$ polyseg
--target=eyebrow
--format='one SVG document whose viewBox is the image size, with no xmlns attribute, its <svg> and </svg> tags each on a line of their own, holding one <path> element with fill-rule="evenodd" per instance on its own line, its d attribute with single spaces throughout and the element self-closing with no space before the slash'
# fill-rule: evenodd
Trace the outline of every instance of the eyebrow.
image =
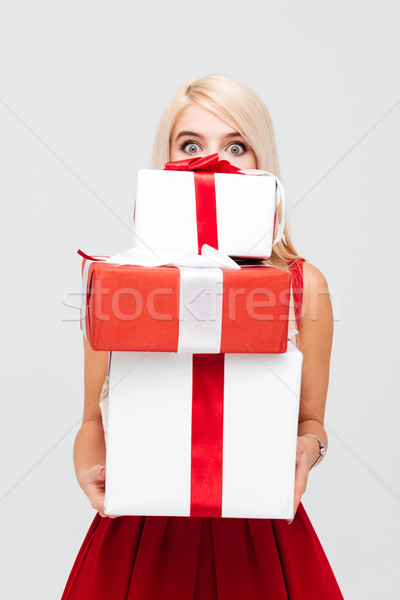
<svg viewBox="0 0 400 600">
<path fill-rule="evenodd" d="M 205 137 L 198 133 L 191 131 L 182 131 L 175 137 L 175 142 L 181 137 L 189 135 L 204 139 L 204 138 Z M 229 138 L 244 137 L 238 132 L 233 132 L 225 135 L 224 138 Z"/>
</svg>

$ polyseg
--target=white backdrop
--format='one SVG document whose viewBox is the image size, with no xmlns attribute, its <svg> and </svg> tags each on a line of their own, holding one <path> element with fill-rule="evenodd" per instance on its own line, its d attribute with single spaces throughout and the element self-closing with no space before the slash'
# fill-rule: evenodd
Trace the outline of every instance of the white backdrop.
<svg viewBox="0 0 400 600">
<path fill-rule="evenodd" d="M 76 254 L 78 247 L 89 253 L 105 254 L 129 247 L 137 168 L 149 166 L 151 144 L 160 114 L 178 86 L 190 79 L 212 73 L 226 74 L 250 85 L 264 99 L 273 119 L 287 200 L 289 225 L 297 251 L 323 272 L 331 289 L 335 328 L 325 425 L 330 440 L 326 459 L 311 474 L 303 502 L 347 600 L 392 599 L 400 593 L 397 575 L 400 485 L 398 465 L 400 408 L 398 386 L 399 361 L 397 320 L 400 295 L 395 238 L 399 220 L 400 61 L 399 6 L 395 0 L 317 2 L 212 1 L 194 2 L 63 1 L 41 0 L 34 2 L 2 0 L 0 24 L 0 72 L 2 297 L 1 490 L 1 596 L 9 600 L 28 598 L 43 600 L 59 598 L 77 553 L 95 513 L 76 482 L 71 451 L 83 412 L 83 345 L 78 320 L 81 258 Z"/>
</svg>

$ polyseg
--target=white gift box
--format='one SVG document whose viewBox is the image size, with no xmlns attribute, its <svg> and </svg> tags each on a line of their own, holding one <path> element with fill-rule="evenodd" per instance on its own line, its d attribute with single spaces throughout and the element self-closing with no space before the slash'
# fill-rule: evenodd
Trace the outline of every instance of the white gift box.
<svg viewBox="0 0 400 600">
<path fill-rule="evenodd" d="M 246 170 L 239 173 L 211 173 L 215 188 L 214 197 L 202 199 L 197 187 L 197 172 L 184 171 L 142 169 L 138 170 L 134 217 L 134 243 L 136 247 L 179 249 L 197 253 L 203 242 L 216 247 L 228 256 L 266 259 L 271 256 L 272 246 L 281 239 L 285 239 L 283 232 L 284 222 L 284 192 L 281 182 L 272 174 L 259 170 Z M 274 241 L 274 227 L 278 204 L 282 199 L 282 218 Z M 214 243 L 215 236 L 209 234 L 214 228 L 217 233 L 218 242 Z M 208 202 L 214 203 L 214 211 L 208 211 Z M 203 208 L 199 211 L 199 201 Z M 199 232 L 199 223 L 203 230 Z"/>
<path fill-rule="evenodd" d="M 287 352 L 280 354 L 228 354 L 212 355 L 222 369 L 222 382 L 216 377 L 217 397 L 208 398 L 203 386 L 208 373 L 196 367 L 198 355 L 163 352 L 154 353 L 112 351 L 110 366 L 106 456 L 105 514 L 113 515 L 213 516 L 250 518 L 293 518 L 294 488 L 301 375 L 303 355 L 289 340 Z"/>
</svg>

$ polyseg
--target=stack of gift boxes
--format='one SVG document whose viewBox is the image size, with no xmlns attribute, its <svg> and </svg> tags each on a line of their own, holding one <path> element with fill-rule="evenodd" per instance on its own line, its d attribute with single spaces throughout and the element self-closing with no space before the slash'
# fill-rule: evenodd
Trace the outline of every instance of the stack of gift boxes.
<svg viewBox="0 0 400 600">
<path fill-rule="evenodd" d="M 270 257 L 273 245 L 284 237 L 284 192 L 280 181 L 273 174 L 257 170 L 242 171 L 215 156 L 168 163 L 163 170 L 139 169 L 134 214 L 134 248 L 109 256 L 87 256 L 83 251 L 81 329 L 94 350 L 110 350 L 108 413 L 106 435 L 106 466 L 105 513 L 111 515 L 155 515 L 197 517 L 293 518 L 297 431 L 303 354 L 287 339 L 297 330 L 289 331 L 289 306 L 292 299 L 290 273 L 261 262 Z M 283 203 L 280 223 L 277 218 L 279 202 Z"/>
</svg>

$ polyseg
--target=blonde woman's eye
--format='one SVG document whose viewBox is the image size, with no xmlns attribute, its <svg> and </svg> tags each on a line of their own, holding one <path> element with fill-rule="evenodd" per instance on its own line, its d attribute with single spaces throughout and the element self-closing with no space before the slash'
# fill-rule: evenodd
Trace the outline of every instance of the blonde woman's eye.
<svg viewBox="0 0 400 600">
<path fill-rule="evenodd" d="M 186 141 L 180 145 L 180 150 L 186 151 L 189 153 L 193 154 L 197 152 L 199 150 L 201 150 L 198 144 L 194 142 Z"/>
<path fill-rule="evenodd" d="M 241 143 L 233 143 L 235 144 L 231 144 L 228 148 L 228 152 L 230 147 L 231 149 L 231 153 L 235 155 L 238 155 L 243 153 L 246 151 L 246 147 L 245 144 Z"/>
</svg>

